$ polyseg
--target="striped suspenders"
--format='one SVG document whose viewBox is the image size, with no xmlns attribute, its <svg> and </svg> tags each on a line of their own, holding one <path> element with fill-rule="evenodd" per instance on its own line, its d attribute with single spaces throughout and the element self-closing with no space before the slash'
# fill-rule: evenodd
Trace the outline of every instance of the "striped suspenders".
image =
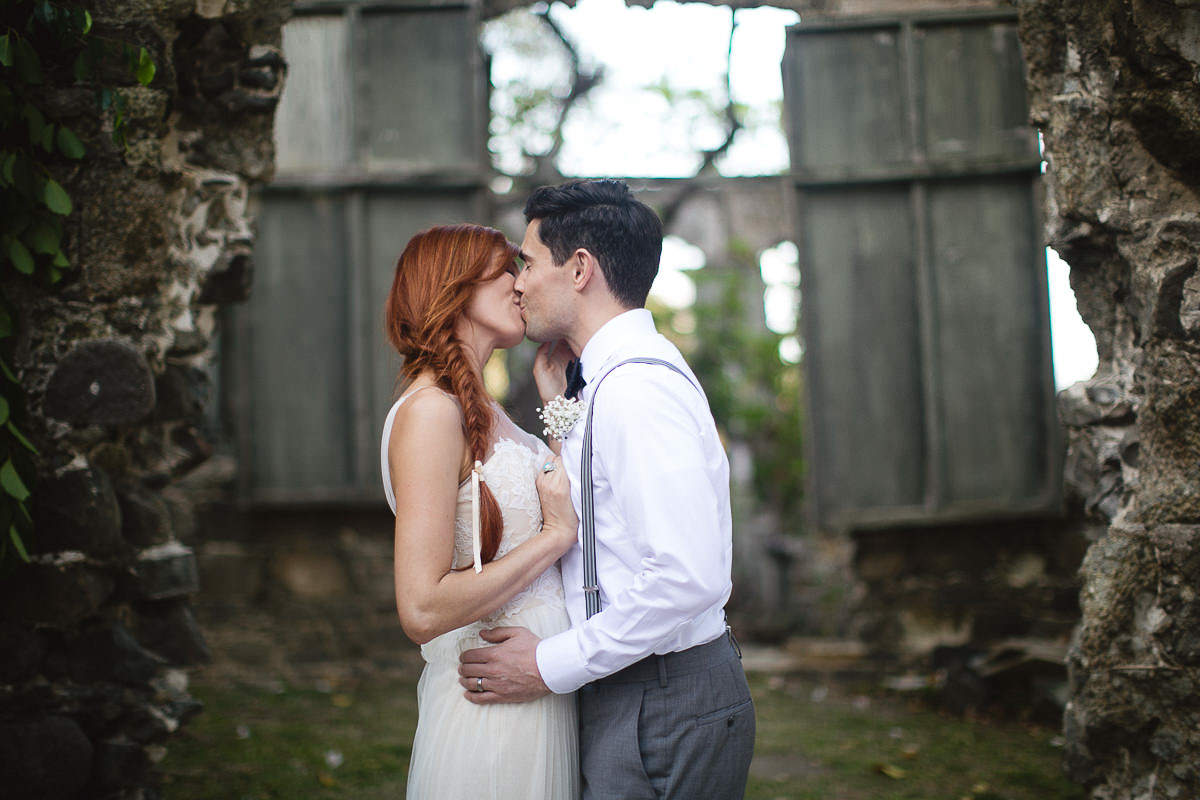
<svg viewBox="0 0 1200 800">
<path fill-rule="evenodd" d="M 592 418 L 595 400 L 601 382 L 618 367 L 630 363 L 659 364 L 667 367 L 682 376 L 699 389 L 689 376 L 675 365 L 665 360 L 647 357 L 635 357 L 619 362 L 602 375 L 597 381 L 590 400 L 586 421 L 581 462 L 581 500 L 583 515 L 583 567 L 586 616 L 590 618 L 600 611 L 601 607 L 597 570 L 594 513 L 594 492 L 592 478 Z"/>
</svg>

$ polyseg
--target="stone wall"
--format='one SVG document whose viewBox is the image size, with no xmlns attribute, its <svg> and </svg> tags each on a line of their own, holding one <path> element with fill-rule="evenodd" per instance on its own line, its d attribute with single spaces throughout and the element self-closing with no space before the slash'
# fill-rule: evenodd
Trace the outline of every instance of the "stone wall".
<svg viewBox="0 0 1200 800">
<path fill-rule="evenodd" d="M 1048 240 L 1069 264 L 1080 313 L 1096 335 L 1100 364 L 1095 378 L 1060 395 L 1060 408 L 1069 432 L 1067 484 L 1104 529 L 1082 562 L 1082 622 L 1069 652 L 1070 700 L 1066 713 L 1067 765 L 1071 776 L 1089 787 L 1091 798 L 1191 798 L 1200 795 L 1200 549 L 1200 249 L 1200 4 L 1189 0 L 1110 2 L 1063 0 L 1031 0 L 1021 4 L 1021 26 L 1034 121 L 1043 131 L 1048 169 Z"/>
<path fill-rule="evenodd" d="M 89 4 L 97 34 L 147 47 L 158 67 L 151 85 L 126 84 L 128 149 L 111 143 L 111 117 L 99 113 L 92 89 L 52 83 L 45 87 L 45 110 L 81 134 L 89 155 L 60 179 L 75 200 L 67 242 L 74 269 L 49 293 L 8 277 L 4 289 L 21 315 L 14 364 L 28 396 L 29 418 L 23 426 L 41 453 L 34 496 L 33 564 L 20 566 L 0 584 L 0 784 L 4 797 L 156 797 L 151 764 L 163 755 L 166 738 L 200 708 L 188 693 L 185 667 L 210 657 L 188 602 L 197 585 L 191 502 L 174 484 L 212 454 L 214 433 L 208 421 L 216 307 L 245 298 L 250 278 L 251 221 L 247 188 L 273 173 L 272 123 L 285 69 L 278 49 L 287 2 L 121 1 Z"/>
</svg>

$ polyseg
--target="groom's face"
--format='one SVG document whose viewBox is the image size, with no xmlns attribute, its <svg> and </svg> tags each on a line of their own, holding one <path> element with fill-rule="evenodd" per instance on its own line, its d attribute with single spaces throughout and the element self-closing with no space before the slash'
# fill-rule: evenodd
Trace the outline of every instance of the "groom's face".
<svg viewBox="0 0 1200 800">
<path fill-rule="evenodd" d="M 555 265 L 550 250 L 539 237 L 539 220 L 535 219 L 528 224 L 521 247 L 521 256 L 526 265 L 518 276 L 514 288 L 520 298 L 520 303 L 526 324 L 526 336 L 535 342 L 557 341 L 565 336 L 570 326 L 575 295 L 573 287 L 573 271 L 568 264 Z"/>
</svg>

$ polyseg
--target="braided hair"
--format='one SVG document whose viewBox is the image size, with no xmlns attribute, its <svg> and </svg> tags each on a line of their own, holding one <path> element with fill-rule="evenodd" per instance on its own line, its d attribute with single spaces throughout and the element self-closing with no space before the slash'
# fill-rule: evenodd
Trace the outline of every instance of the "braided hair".
<svg viewBox="0 0 1200 800">
<path fill-rule="evenodd" d="M 477 286 L 495 278 L 510 268 L 519 250 L 498 230 L 471 224 L 432 227 L 413 236 L 397 261 L 393 283 L 385 305 L 385 332 L 392 346 L 405 358 L 397 382 L 408 381 L 427 371 L 439 387 L 458 398 L 472 461 L 485 461 L 495 422 L 491 402 L 463 342 L 456 336 L 455 325 L 467 308 Z M 494 496 L 485 483 L 480 486 L 480 527 L 483 564 L 495 558 L 502 533 L 502 515 Z"/>
</svg>

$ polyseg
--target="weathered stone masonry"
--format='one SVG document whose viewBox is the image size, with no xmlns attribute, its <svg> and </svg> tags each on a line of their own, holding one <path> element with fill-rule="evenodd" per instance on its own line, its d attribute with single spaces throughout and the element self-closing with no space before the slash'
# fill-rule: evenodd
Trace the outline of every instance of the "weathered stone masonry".
<svg viewBox="0 0 1200 800">
<path fill-rule="evenodd" d="M 1200 4 L 1190 0 L 1130 0 L 1123 2 L 1029 0 L 1021 4 L 1021 26 L 1034 122 L 1043 130 L 1048 168 L 1048 240 L 1069 264 L 1080 313 L 1096 335 L 1100 364 L 1096 377 L 1060 395 L 1061 416 L 1068 429 L 1067 483 L 1106 530 L 1091 546 L 1082 565 L 1082 620 L 1069 653 L 1070 697 L 1065 719 L 1068 771 L 1097 798 L 1192 798 L 1200 795 L 1200 473 L 1200 157 Z"/>
<path fill-rule="evenodd" d="M 164 751 L 162 741 L 198 710 L 181 667 L 209 658 L 187 598 L 197 588 L 191 503 L 173 484 L 211 454 L 215 433 L 207 420 L 217 305 L 243 300 L 249 287 L 251 230 L 248 186 L 269 179 L 273 169 L 272 116 L 284 80 L 279 31 L 289 9 L 285 2 L 150 2 L 90 3 L 96 33 L 147 47 L 158 64 L 151 86 L 126 85 L 129 148 L 124 152 L 111 143 L 111 120 L 98 113 L 91 89 L 48 84 L 45 110 L 80 133 L 88 148 L 88 157 L 60 178 L 76 202 L 68 224 L 71 261 L 77 266 L 53 293 L 10 280 L 5 288 L 21 315 L 15 365 L 30 400 L 26 430 L 41 453 L 34 495 L 35 536 L 30 544 L 35 563 L 20 568 L 0 586 L 0 778 L 5 797 L 157 797 L 149 767 Z"/>
</svg>

